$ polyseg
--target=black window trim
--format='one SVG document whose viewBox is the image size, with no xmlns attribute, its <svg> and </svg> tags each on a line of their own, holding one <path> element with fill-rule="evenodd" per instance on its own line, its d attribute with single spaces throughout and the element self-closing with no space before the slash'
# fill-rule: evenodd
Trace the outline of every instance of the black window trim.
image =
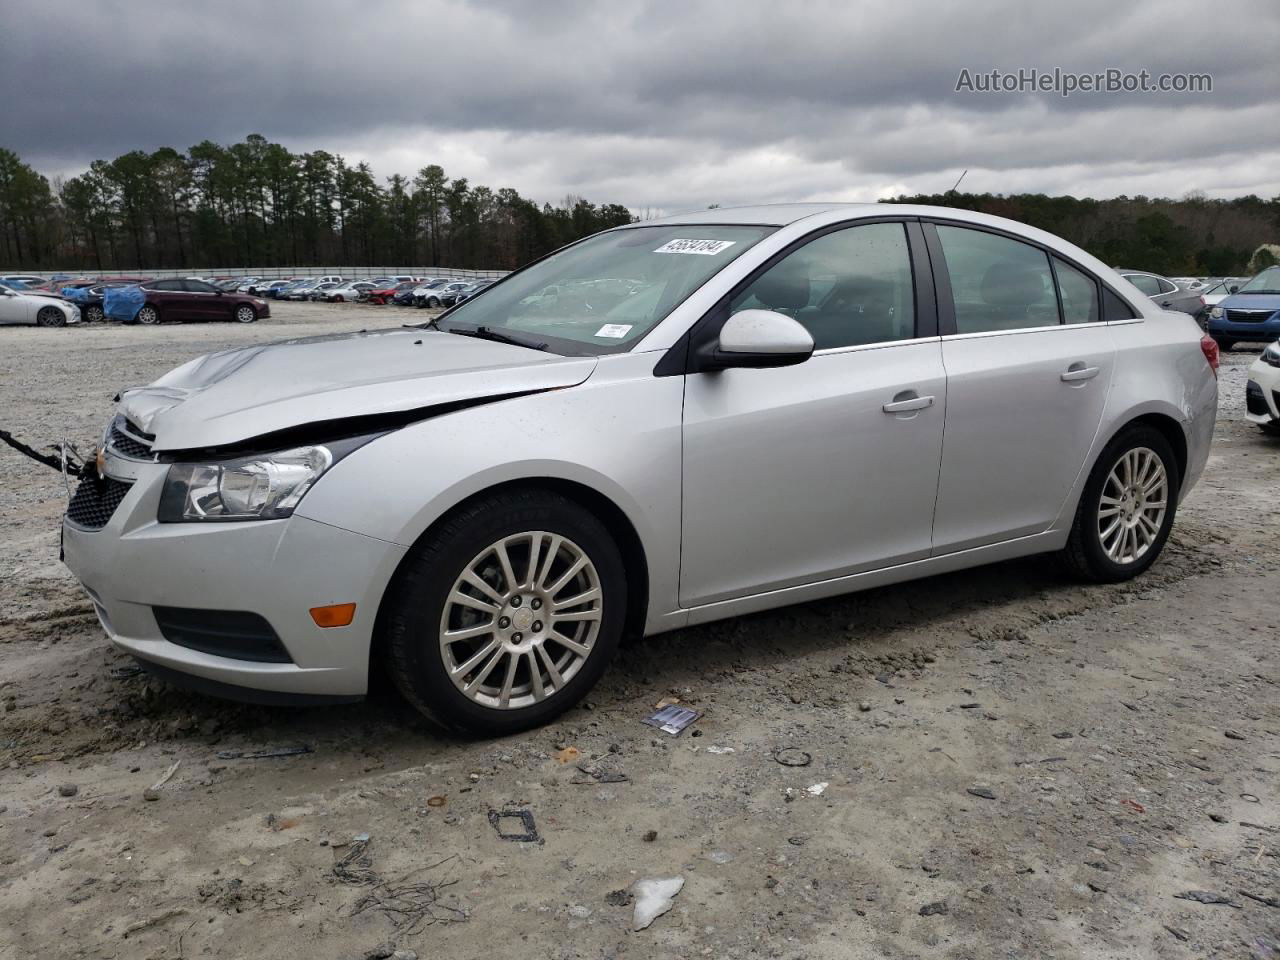
<svg viewBox="0 0 1280 960">
<path fill-rule="evenodd" d="M 915 313 L 913 338 L 829 348 L 815 352 L 814 356 L 885 347 L 937 337 L 939 329 L 939 308 L 935 288 L 935 278 L 931 268 L 919 217 L 887 214 L 861 217 L 825 225 L 802 235 L 777 251 L 736 284 L 696 321 L 664 354 L 654 369 L 654 376 L 681 376 L 696 372 L 694 361 L 697 346 L 705 345 L 716 338 L 729 315 L 728 308 L 733 299 L 765 273 L 795 251 L 824 236 L 853 227 L 881 223 L 898 223 L 904 225 L 911 268 Z"/>
<path fill-rule="evenodd" d="M 1042 251 L 1048 257 L 1058 298 L 1059 327 L 1085 327 L 1093 324 L 1066 324 L 1056 272 L 1053 263 L 1055 256 L 1094 281 L 1097 298 L 1099 324 L 1123 322 L 1106 320 L 1104 289 L 1109 291 L 1128 307 L 1133 315 L 1130 321 L 1142 321 L 1142 311 L 1136 307 L 1122 294 L 1091 270 L 1072 257 L 1036 240 L 1014 232 L 965 220 L 934 216 L 919 218 L 934 269 L 934 285 L 937 292 L 939 330 L 942 337 L 987 336 L 1020 331 L 987 331 L 965 334 L 958 334 L 949 274 L 936 229 L 938 225 L 966 228 L 988 233 L 1026 244 Z M 1055 327 L 1022 327 L 1022 332 L 1051 329 Z"/>
</svg>

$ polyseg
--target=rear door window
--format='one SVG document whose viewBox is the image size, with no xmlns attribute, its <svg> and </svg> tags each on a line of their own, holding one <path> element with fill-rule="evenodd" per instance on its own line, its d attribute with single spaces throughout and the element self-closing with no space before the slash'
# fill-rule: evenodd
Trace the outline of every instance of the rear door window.
<svg viewBox="0 0 1280 960">
<path fill-rule="evenodd" d="M 1003 331 L 1060 325 L 1060 319 L 1054 282 L 1047 254 L 1034 246 L 989 232 L 939 224 L 936 229 L 942 247 L 954 302 L 956 330 L 959 334 Z"/>
</svg>

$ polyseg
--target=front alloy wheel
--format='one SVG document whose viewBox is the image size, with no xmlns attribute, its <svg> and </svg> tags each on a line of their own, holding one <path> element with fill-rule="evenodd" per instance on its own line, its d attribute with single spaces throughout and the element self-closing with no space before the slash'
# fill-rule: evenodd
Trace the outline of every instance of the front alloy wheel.
<svg viewBox="0 0 1280 960">
<path fill-rule="evenodd" d="M 256 321 L 257 317 L 256 312 L 252 306 L 245 304 L 236 308 L 235 315 L 235 319 L 241 323 L 250 323 Z"/>
<path fill-rule="evenodd" d="M 66 325 L 66 317 L 62 310 L 54 306 L 47 306 L 39 310 L 36 319 L 36 325 L 43 327 L 61 327 Z"/>
<path fill-rule="evenodd" d="M 439 634 L 441 653 L 451 681 L 464 696 L 482 706 L 505 710 L 531 706 L 563 690 L 590 657 L 600 626 L 603 604 L 598 571 L 580 546 L 564 537 L 544 531 L 532 531 L 501 539 L 478 554 L 453 584 L 442 615 Z"/>
<path fill-rule="evenodd" d="M 431 536 L 415 546 L 403 564 L 382 611 L 382 644 L 390 674 L 401 692 L 419 711 L 447 726 L 491 734 L 511 733 L 543 724 L 579 701 L 601 675 L 621 639 L 627 606 L 627 581 L 620 552 L 609 532 L 596 516 L 560 494 L 538 489 L 501 492 L 465 505 L 441 523 Z"/>
</svg>

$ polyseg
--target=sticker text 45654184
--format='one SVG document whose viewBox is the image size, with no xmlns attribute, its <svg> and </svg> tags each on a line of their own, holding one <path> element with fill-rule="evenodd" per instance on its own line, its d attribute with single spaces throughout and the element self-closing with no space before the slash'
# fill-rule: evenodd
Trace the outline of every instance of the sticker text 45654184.
<svg viewBox="0 0 1280 960">
<path fill-rule="evenodd" d="M 653 252 L 658 253 L 692 254 L 699 255 L 716 255 L 736 243 L 736 241 L 732 241 L 708 239 L 673 239 L 658 248 Z"/>
</svg>

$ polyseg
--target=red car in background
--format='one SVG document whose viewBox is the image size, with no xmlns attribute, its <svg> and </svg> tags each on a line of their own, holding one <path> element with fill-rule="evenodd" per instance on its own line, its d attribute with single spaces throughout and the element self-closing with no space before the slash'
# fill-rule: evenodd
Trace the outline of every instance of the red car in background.
<svg viewBox="0 0 1280 960">
<path fill-rule="evenodd" d="M 386 286 L 380 286 L 368 292 L 367 303 L 384 304 L 390 302 L 397 294 L 406 290 L 413 290 L 418 284 L 417 280 L 408 280 Z"/>
<path fill-rule="evenodd" d="M 148 280 L 139 286 L 147 298 L 135 317 L 135 322 L 151 325 L 164 321 L 234 321 L 247 323 L 270 316 L 270 308 L 265 300 L 251 295 L 223 291 L 201 280 L 175 279 Z"/>
</svg>

